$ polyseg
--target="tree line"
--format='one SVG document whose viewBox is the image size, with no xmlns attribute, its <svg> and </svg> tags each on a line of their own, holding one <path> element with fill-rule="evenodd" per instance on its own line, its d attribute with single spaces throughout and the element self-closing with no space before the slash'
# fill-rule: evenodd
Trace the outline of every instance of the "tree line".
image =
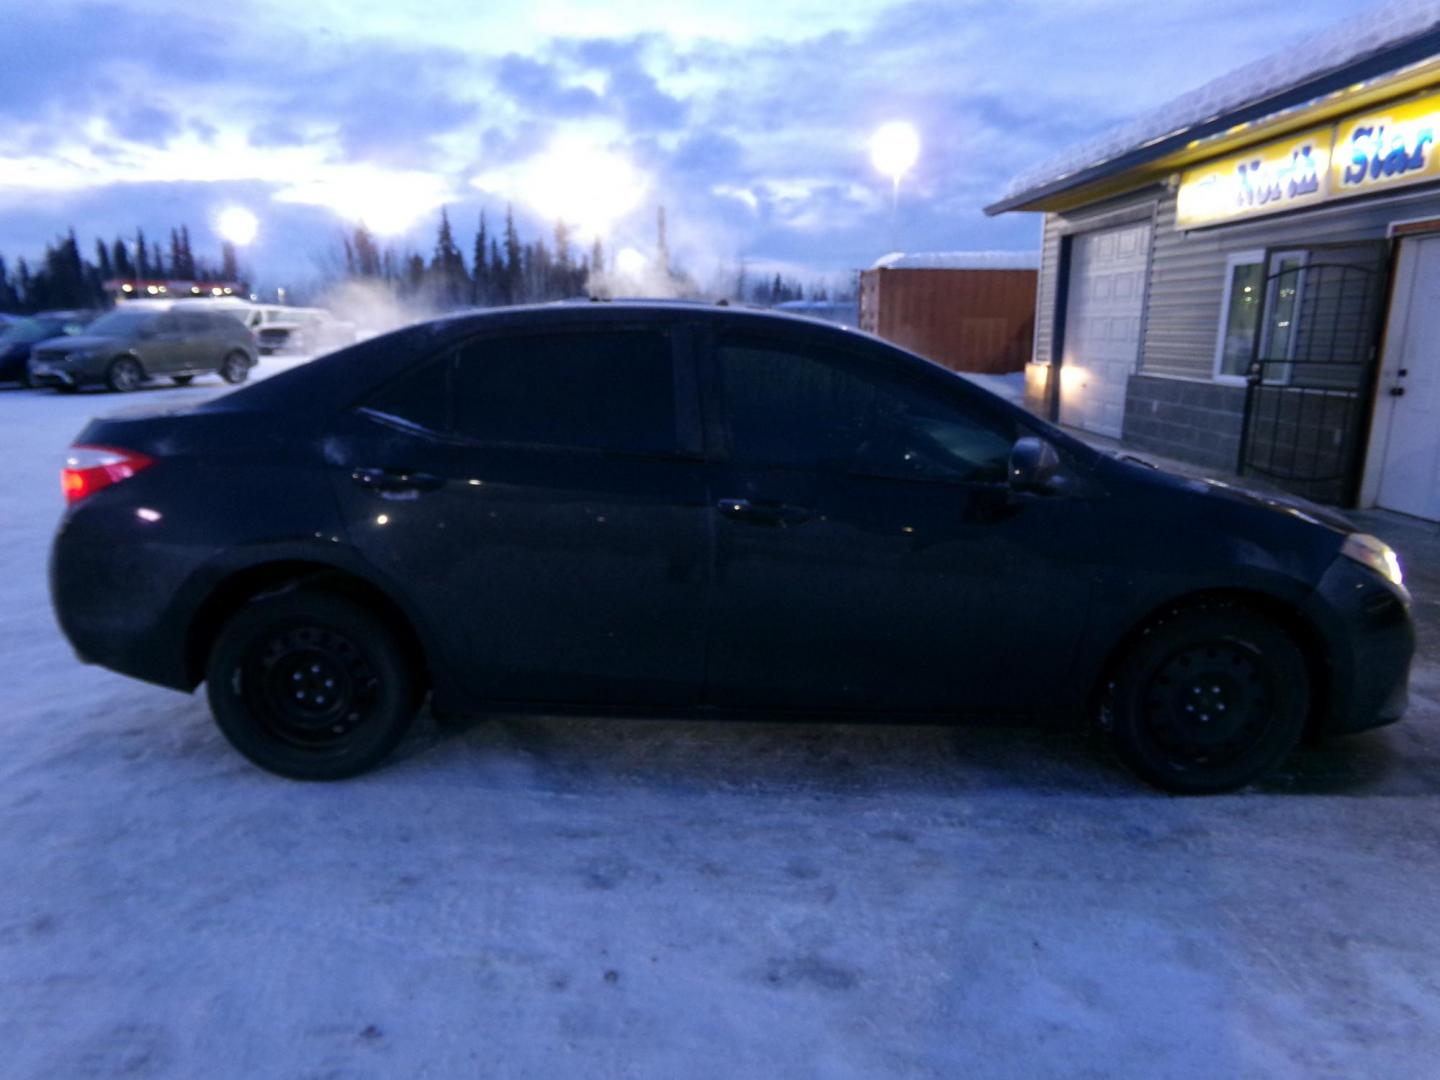
<svg viewBox="0 0 1440 1080">
<path fill-rule="evenodd" d="M 592 273 L 604 271 L 607 257 L 598 237 L 587 252 L 577 251 L 569 226 L 561 220 L 555 223 L 552 247 L 542 239 L 522 243 L 511 208 L 507 209 L 502 231 L 494 232 L 482 210 L 468 260 L 457 241 L 446 210 L 442 208 L 434 247 L 429 260 L 415 251 L 397 252 L 393 245 L 382 248 L 374 235 L 362 224 L 343 240 L 344 271 L 347 278 L 384 282 L 409 299 L 418 299 L 439 310 L 476 306 L 502 306 L 584 296 Z"/>
<path fill-rule="evenodd" d="M 0 313 L 29 313 L 45 310 L 99 307 L 109 302 L 102 283 L 112 279 L 154 279 L 208 282 L 236 282 L 241 277 L 235 247 L 224 241 L 218 266 L 193 252 L 187 225 L 170 229 L 168 252 L 156 241 L 149 241 L 140 228 L 133 239 L 118 236 L 111 244 L 96 238 L 93 258 L 83 257 L 73 227 L 66 235 L 47 245 L 42 259 L 33 267 L 21 256 L 12 269 L 0 255 Z"/>
<path fill-rule="evenodd" d="M 407 299 L 419 301 L 438 311 L 467 306 L 491 307 L 577 298 L 635 285 L 678 298 L 698 299 L 707 294 L 684 269 L 674 263 L 665 240 L 663 211 L 659 218 L 655 258 L 658 265 L 646 272 L 641 283 L 626 282 L 614 270 L 598 237 L 587 250 L 577 249 L 570 226 L 557 219 L 549 246 L 544 237 L 526 241 L 519 235 L 512 207 L 507 207 L 503 225 L 495 231 L 483 210 L 467 256 L 457 241 L 446 208 L 441 210 L 434 247 L 428 260 L 415 251 L 398 252 L 392 247 L 381 247 L 374 235 L 362 225 L 343 239 L 344 272 L 348 278 L 385 282 Z M 742 267 L 725 293 L 729 299 L 771 306 L 793 300 L 829 300 L 831 295 L 824 286 L 808 290 L 802 281 L 777 275 L 753 280 Z"/>
<path fill-rule="evenodd" d="M 406 299 L 438 311 L 474 306 L 489 307 L 575 298 L 631 286 L 616 274 L 598 237 L 584 250 L 565 221 L 555 222 L 551 239 L 522 240 L 509 206 L 501 228 L 493 230 L 483 210 L 467 255 L 457 240 L 446 209 L 441 210 L 434 246 L 428 259 L 413 250 L 383 246 L 363 224 L 343 237 L 343 276 L 350 280 L 382 282 Z M 188 226 L 170 228 L 168 251 L 137 229 L 134 239 L 118 237 L 111 243 L 96 239 L 93 258 L 83 257 L 73 228 L 48 246 L 37 266 L 20 257 L 12 269 L 0 255 L 0 312 L 15 313 L 104 306 L 110 301 L 101 283 L 115 278 L 238 282 L 241 274 L 234 245 L 224 242 L 218 266 L 193 253 Z M 769 306 L 808 297 L 805 283 L 777 274 L 754 279 L 741 267 L 725 291 L 730 299 Z M 699 298 L 705 293 L 684 270 L 671 264 L 661 213 L 655 266 L 646 274 L 640 290 L 682 298 Z M 808 300 L 831 299 L 825 287 L 811 289 Z"/>
</svg>

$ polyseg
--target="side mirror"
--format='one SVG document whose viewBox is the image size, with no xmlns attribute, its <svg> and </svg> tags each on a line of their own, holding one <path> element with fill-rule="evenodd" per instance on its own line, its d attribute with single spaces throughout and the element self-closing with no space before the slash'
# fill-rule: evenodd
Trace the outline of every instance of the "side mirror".
<svg viewBox="0 0 1440 1080">
<path fill-rule="evenodd" d="M 1017 440 L 1012 449 L 1009 459 L 1007 474 L 1010 487 L 1016 491 L 1047 492 L 1052 490 L 1053 481 L 1060 475 L 1061 463 L 1058 453 L 1050 443 L 1039 437 L 1027 436 Z"/>
</svg>

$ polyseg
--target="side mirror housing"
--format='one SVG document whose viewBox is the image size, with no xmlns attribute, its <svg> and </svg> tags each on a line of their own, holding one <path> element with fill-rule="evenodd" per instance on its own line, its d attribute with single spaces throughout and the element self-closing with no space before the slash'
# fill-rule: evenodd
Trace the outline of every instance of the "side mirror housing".
<svg viewBox="0 0 1440 1080">
<path fill-rule="evenodd" d="M 1061 473 L 1061 462 L 1058 454 L 1052 445 L 1044 439 L 1034 436 L 1026 436 L 1017 440 L 1013 447 L 1009 458 L 1007 474 L 1009 485 L 1013 490 L 1046 493 L 1054 490 L 1054 483 Z"/>
</svg>

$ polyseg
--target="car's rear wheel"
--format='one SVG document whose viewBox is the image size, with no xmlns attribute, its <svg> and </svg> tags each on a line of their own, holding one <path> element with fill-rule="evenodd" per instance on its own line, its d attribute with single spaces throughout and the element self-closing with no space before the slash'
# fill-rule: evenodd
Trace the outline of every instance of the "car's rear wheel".
<svg viewBox="0 0 1440 1080">
<path fill-rule="evenodd" d="M 1163 789 L 1180 794 L 1203 794 L 1233 790 L 1257 779 L 1287 756 L 1302 736 L 1309 707 L 1309 678 L 1304 656 L 1291 635 L 1264 616 L 1240 606 L 1214 605 L 1178 611 L 1149 628 L 1135 643 L 1116 671 L 1111 706 L 1115 752 L 1141 777 Z"/>
<path fill-rule="evenodd" d="M 210 655 L 206 670 L 208 699 L 220 730 L 237 750 L 264 769 L 299 780 L 337 780 L 363 773 L 384 759 L 403 738 L 416 712 L 416 680 L 399 641 L 372 613 L 348 599 L 324 593 L 299 591 L 262 598 L 245 606 L 224 625 Z"/>
<path fill-rule="evenodd" d="M 106 383 L 110 390 L 117 392 L 125 392 L 132 391 L 139 387 L 144 378 L 144 372 L 137 360 L 132 357 L 119 357 L 111 363 L 106 374 Z"/>
<path fill-rule="evenodd" d="M 178 386 L 186 386 L 190 384 L 195 376 L 191 375 L 176 375 L 172 377 L 173 383 Z"/>
<path fill-rule="evenodd" d="M 243 383 L 248 377 L 250 367 L 249 360 L 243 353 L 237 351 L 226 356 L 221 365 L 219 371 L 221 376 L 227 383 L 234 384 Z"/>
</svg>

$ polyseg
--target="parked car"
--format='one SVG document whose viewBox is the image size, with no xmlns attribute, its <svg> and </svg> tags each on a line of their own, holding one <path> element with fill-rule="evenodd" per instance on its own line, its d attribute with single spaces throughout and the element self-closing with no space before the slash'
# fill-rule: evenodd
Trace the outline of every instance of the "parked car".
<svg viewBox="0 0 1440 1080">
<path fill-rule="evenodd" d="M 78 336 L 45 340 L 34 347 L 30 363 L 30 379 L 34 384 L 72 391 L 89 384 L 101 384 L 116 392 L 137 389 L 147 378 L 168 377 L 178 385 L 188 384 L 196 375 L 216 373 L 233 385 L 244 381 L 258 360 L 252 336 L 234 317 L 222 313 L 167 307 L 141 307 L 142 302 L 132 302 L 96 319 Z"/>
<path fill-rule="evenodd" d="M 1065 725 L 1101 718 L 1122 758 L 1148 781 L 1175 792 L 1212 792 L 1251 782 L 1284 757 L 1305 731 L 1352 732 L 1401 718 L 1414 635 L 1395 553 L 1339 518 L 1107 456 L 940 367 L 868 336 L 798 318 L 692 305 L 611 304 L 515 309 L 419 324 L 355 346 L 188 410 L 94 420 L 81 432 L 62 475 L 68 505 L 51 553 L 51 591 L 60 623 L 82 659 L 185 692 L 204 681 L 219 729 L 253 763 L 291 777 L 334 780 L 375 766 L 399 741 L 428 693 L 437 714 L 504 702 L 506 709 L 964 719 L 1040 718 Z"/>
<path fill-rule="evenodd" d="M 264 355 L 283 351 L 311 353 L 322 353 L 354 343 L 357 337 L 355 325 L 337 319 L 326 310 L 318 308 L 280 308 L 280 314 L 259 324 L 255 331 L 258 350 Z"/>
<path fill-rule="evenodd" d="M 28 367 L 33 347 L 38 343 L 52 338 L 77 335 L 99 313 L 91 311 L 52 311 L 10 321 L 0 325 L 0 382 L 29 384 Z"/>
</svg>

